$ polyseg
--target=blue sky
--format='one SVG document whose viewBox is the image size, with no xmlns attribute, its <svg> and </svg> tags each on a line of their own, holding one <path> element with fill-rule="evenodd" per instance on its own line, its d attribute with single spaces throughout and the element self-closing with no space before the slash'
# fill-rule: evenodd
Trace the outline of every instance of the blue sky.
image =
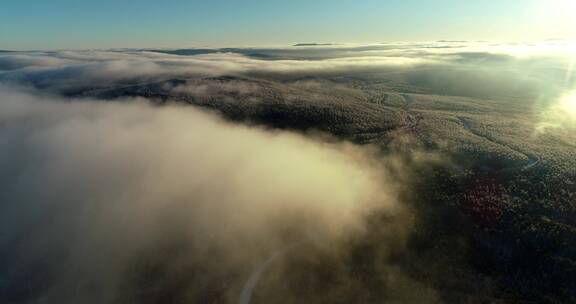
<svg viewBox="0 0 576 304">
<path fill-rule="evenodd" d="M 70 48 L 227 46 L 285 45 L 301 42 L 358 42 L 423 41 L 446 39 L 485 40 L 524 40 L 558 38 L 565 38 L 570 35 L 564 24 L 546 24 L 546 18 L 551 19 L 547 8 L 551 2 L 572 0 L 492 0 L 474 1 L 452 0 L 297 0 L 284 1 L 264 0 L 163 0 L 110 0 L 90 1 L 68 0 L 3 0 L 0 11 L 0 49 L 47 49 Z"/>
</svg>

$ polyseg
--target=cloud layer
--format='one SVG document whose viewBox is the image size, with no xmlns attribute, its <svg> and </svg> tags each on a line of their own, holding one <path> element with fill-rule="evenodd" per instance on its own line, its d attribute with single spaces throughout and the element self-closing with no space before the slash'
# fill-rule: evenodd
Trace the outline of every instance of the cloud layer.
<svg viewBox="0 0 576 304">
<path fill-rule="evenodd" d="M 432 93 L 453 95 L 494 96 L 512 92 L 532 96 L 544 93 L 553 93 L 574 86 L 573 70 L 569 68 L 574 45 L 564 41 L 516 44 L 497 44 L 474 42 L 442 42 L 300 47 L 269 49 L 238 49 L 136 50 L 30 52 L 10 52 L 0 54 L 0 82 L 45 89 L 68 94 L 75 94 L 84 90 L 174 79 L 229 75 L 292 78 L 318 76 L 330 76 L 367 77 L 371 75 L 404 81 L 411 85 L 426 88 Z M 475 88 L 469 84 L 478 84 Z"/>
<path fill-rule="evenodd" d="M 136 284 L 139 289 L 147 287 L 130 280 L 134 267 L 141 272 L 138 261 L 154 251 L 152 261 L 160 256 L 167 271 L 180 265 L 205 278 L 192 281 L 182 280 L 187 286 L 180 296 L 192 302 L 215 290 L 224 294 L 226 301 L 234 302 L 252 267 L 280 248 L 297 245 L 308 250 L 338 253 L 338 241 L 362 233 L 365 216 L 378 212 L 390 217 L 390 240 L 403 239 L 409 226 L 405 207 L 398 202 L 397 183 L 388 177 L 381 161 L 376 161 L 369 152 L 347 144 L 325 143 L 293 134 L 232 125 L 193 108 L 171 106 L 158 108 L 137 100 L 109 103 L 94 101 L 66 101 L 20 93 L 3 88 L 0 106 L 0 181 L 2 185 L 0 212 L 0 246 L 3 252 L 0 292 L 7 299 L 23 294 L 50 302 L 110 303 L 121 297 L 129 297 L 133 287 L 122 290 L 123 284 Z M 195 284 L 225 284 L 227 291 L 212 286 L 192 286 Z"/>
</svg>

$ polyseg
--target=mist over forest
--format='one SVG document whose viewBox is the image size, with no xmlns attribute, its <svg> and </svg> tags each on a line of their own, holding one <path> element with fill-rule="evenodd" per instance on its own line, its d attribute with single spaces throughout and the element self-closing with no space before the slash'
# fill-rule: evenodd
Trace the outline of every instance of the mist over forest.
<svg viewBox="0 0 576 304">
<path fill-rule="evenodd" d="M 576 77 L 572 44 L 559 39 L 536 43 L 493 43 L 473 41 L 453 41 L 359 44 L 301 43 L 286 47 L 247 48 L 127 49 L 40 51 L 0 51 L 0 303 L 558 303 L 576 302 Z"/>
</svg>

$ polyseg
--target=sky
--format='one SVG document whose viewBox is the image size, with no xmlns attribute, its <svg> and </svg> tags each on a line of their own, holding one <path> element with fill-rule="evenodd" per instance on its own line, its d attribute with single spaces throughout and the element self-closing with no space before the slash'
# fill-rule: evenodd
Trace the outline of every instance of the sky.
<svg viewBox="0 0 576 304">
<path fill-rule="evenodd" d="M 571 39 L 576 37 L 576 0 L 493 0 L 473 1 L 451 0 L 299 0 L 282 1 L 268 0 L 163 0 L 110 0 L 90 1 L 68 0 L 3 0 L 0 12 L 0 49 L 80 49 L 84 48 L 248 46 L 287 45 L 306 42 L 331 43 L 365 43 L 401 41 L 465 40 L 521 41 L 551 39 Z"/>
</svg>

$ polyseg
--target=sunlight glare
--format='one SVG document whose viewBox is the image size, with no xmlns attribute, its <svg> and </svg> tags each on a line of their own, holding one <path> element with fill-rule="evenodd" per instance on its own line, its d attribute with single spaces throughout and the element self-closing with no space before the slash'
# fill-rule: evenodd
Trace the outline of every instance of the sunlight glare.
<svg viewBox="0 0 576 304">
<path fill-rule="evenodd" d="M 560 100 L 560 104 L 559 105 L 561 110 L 567 115 L 571 118 L 576 120 L 576 91 L 572 91 L 566 95 Z"/>
<path fill-rule="evenodd" d="M 539 16 L 540 20 L 535 30 L 539 30 L 545 32 L 549 35 L 549 38 L 559 38 L 576 39 L 576 0 L 538 0 L 533 8 L 535 14 Z"/>
</svg>

